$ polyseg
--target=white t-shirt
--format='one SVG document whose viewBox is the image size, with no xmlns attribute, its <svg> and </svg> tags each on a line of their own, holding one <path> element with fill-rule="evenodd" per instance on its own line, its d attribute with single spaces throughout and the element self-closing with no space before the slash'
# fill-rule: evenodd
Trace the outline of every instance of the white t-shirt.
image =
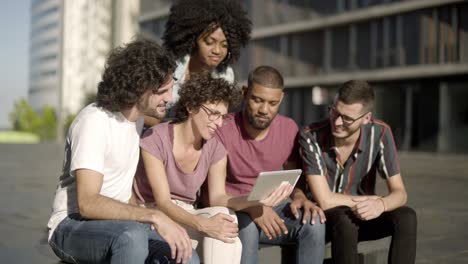
<svg viewBox="0 0 468 264">
<path fill-rule="evenodd" d="M 132 184 L 139 158 L 139 138 L 143 125 L 143 117 L 136 122 L 130 122 L 119 112 L 109 112 L 98 107 L 93 103 L 84 108 L 77 116 L 70 127 L 66 142 L 63 170 L 57 188 L 53 205 L 53 211 L 48 223 L 49 233 L 49 239 L 60 222 L 69 214 L 78 213 L 75 173 L 76 169 L 89 169 L 104 175 L 100 194 L 127 204 L 131 196 Z"/>
</svg>

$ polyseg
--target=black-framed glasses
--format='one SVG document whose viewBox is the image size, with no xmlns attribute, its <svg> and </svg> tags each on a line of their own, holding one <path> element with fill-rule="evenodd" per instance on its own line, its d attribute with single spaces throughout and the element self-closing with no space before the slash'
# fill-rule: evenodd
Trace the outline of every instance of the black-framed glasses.
<svg viewBox="0 0 468 264">
<path fill-rule="evenodd" d="M 210 109 L 207 107 L 203 105 L 200 105 L 200 107 L 204 110 L 207 115 L 209 120 L 211 121 L 215 121 L 219 119 L 220 118 L 224 119 L 222 120 L 226 120 L 229 118 L 229 114 L 224 114 L 224 115 L 217 111 Z"/>
<path fill-rule="evenodd" d="M 366 112 L 360 116 L 356 118 L 353 118 L 349 116 L 341 114 L 333 105 L 328 106 L 328 107 L 330 114 L 330 116 L 334 119 L 341 117 L 344 126 L 350 126 L 355 122 L 363 117 L 370 112 Z"/>
</svg>

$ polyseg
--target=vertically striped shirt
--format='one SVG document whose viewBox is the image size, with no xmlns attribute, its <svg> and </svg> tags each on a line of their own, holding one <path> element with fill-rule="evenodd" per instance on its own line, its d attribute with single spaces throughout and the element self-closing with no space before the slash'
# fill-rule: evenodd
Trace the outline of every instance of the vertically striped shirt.
<svg viewBox="0 0 468 264">
<path fill-rule="evenodd" d="M 329 119 L 308 125 L 301 130 L 299 139 L 301 156 L 303 161 L 303 170 L 306 175 L 325 176 L 330 188 L 333 192 L 354 195 L 370 195 L 375 194 L 375 189 L 376 175 L 386 178 L 396 175 L 400 173 L 396 148 L 390 126 L 379 120 L 372 120 L 367 124 L 362 126 L 359 138 L 347 161 L 341 161 L 339 152 L 334 142 Z"/>
</svg>

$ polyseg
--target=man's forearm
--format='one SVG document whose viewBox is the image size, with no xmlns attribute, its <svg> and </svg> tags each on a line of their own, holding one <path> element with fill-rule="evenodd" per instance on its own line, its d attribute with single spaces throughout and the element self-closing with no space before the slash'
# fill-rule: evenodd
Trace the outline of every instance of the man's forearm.
<svg viewBox="0 0 468 264">
<path fill-rule="evenodd" d="M 386 196 L 381 198 L 385 206 L 385 211 L 391 211 L 400 207 L 406 204 L 407 200 L 407 195 L 406 191 L 402 190 L 395 190 L 390 193 L 390 194 Z"/>
<path fill-rule="evenodd" d="M 88 219 L 105 220 L 131 220 L 141 222 L 150 223 L 155 220 L 153 219 L 155 212 L 150 209 L 139 207 L 135 205 L 123 203 L 105 196 L 99 194 L 84 201 L 82 201 L 79 207 L 81 216 Z"/>
<path fill-rule="evenodd" d="M 329 198 L 323 201 L 319 202 L 320 207 L 324 210 L 326 210 L 339 206 L 346 206 L 351 207 L 355 205 L 356 203 L 352 200 L 353 196 L 336 193 L 331 193 Z"/>
<path fill-rule="evenodd" d="M 352 207 L 354 206 L 358 203 L 354 201 L 353 202 L 353 198 L 363 197 L 367 197 L 371 199 L 378 199 L 379 197 L 380 196 L 372 195 L 365 195 L 357 196 L 349 195 L 338 193 L 331 193 L 329 198 L 325 201 L 322 201 L 322 203 L 319 202 L 320 207 L 324 210 L 326 210 L 339 206 L 345 206 Z"/>
<path fill-rule="evenodd" d="M 178 205 L 169 200 L 155 199 L 159 201 L 157 204 L 158 209 L 165 214 L 171 219 L 177 223 L 190 227 L 201 232 L 206 232 L 206 218 L 201 216 L 195 215 L 190 213 Z"/>
<path fill-rule="evenodd" d="M 225 195 L 217 195 L 217 196 L 210 199 L 209 204 L 211 206 L 220 206 L 227 207 L 235 211 L 244 211 L 248 208 L 257 206 L 261 206 L 262 204 L 257 201 L 248 201 L 247 199 L 247 195 L 240 196 L 236 196 L 228 194 L 223 194 Z"/>
</svg>

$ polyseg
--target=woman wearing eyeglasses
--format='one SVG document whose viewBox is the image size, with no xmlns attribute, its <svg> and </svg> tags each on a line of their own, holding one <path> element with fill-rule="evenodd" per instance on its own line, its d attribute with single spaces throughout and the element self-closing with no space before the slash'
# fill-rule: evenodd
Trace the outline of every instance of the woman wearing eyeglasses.
<svg viewBox="0 0 468 264">
<path fill-rule="evenodd" d="M 175 80 L 173 88 L 173 103 L 179 99 L 179 90 L 181 85 L 190 78 L 192 74 L 209 73 L 215 78 L 222 78 L 233 84 L 234 80 L 234 74 L 231 65 L 239 59 L 241 48 L 247 44 L 250 38 L 251 28 L 251 22 L 245 11 L 237 0 L 181 0 L 171 7 L 163 36 L 163 46 L 173 53 L 176 59 L 177 67 L 174 73 Z M 145 116 L 145 125 L 149 127 L 158 123 L 158 119 Z M 173 110 L 169 115 L 173 117 Z"/>
<path fill-rule="evenodd" d="M 246 197 L 229 197 L 225 191 L 225 183 L 227 158 L 225 148 L 215 136 L 216 130 L 222 126 L 224 120 L 227 116 L 229 106 L 235 106 L 239 103 L 241 96 L 240 91 L 233 85 L 222 79 L 215 79 L 208 75 L 194 76 L 183 85 L 180 91 L 180 98 L 175 107 L 176 121 L 172 123 L 162 123 L 151 128 L 144 133 L 140 142 L 142 159 L 139 165 L 135 179 L 135 188 L 136 195 L 141 203 L 147 206 L 155 206 L 167 214 L 170 218 L 186 227 L 188 233 L 192 240 L 192 245 L 197 251 L 204 263 L 239 263 L 241 255 L 241 243 L 238 237 L 237 219 L 234 213 L 229 211 L 226 207 L 237 210 L 261 204 L 269 206 L 275 205 L 285 198 L 291 191 L 291 186 L 283 186 L 275 191 L 267 198 L 258 202 L 247 201 Z M 209 199 L 216 207 L 197 209 L 194 205 L 204 183 L 206 179 Z"/>
</svg>

